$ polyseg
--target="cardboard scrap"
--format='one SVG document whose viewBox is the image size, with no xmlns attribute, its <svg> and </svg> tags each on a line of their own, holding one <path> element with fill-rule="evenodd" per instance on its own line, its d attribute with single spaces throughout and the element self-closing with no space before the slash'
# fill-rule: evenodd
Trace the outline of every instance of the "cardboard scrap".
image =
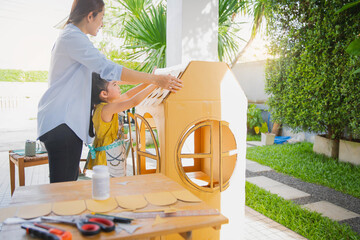
<svg viewBox="0 0 360 240">
<path fill-rule="evenodd" d="M 4 208 L 1 208 L 0 211 L 0 222 L 2 222 L 6 219 L 12 217 L 14 217 L 16 215 L 17 207 L 8 207 Z"/>
<path fill-rule="evenodd" d="M 137 225 L 133 225 L 124 223 L 117 223 L 116 226 L 116 232 L 118 233 L 122 231 L 120 230 L 125 230 L 128 234 L 132 234 L 133 233 L 139 228 L 143 225 L 139 224 Z"/>
<path fill-rule="evenodd" d="M 52 205 L 51 203 L 44 203 L 46 204 L 29 205 L 21 206 L 18 208 L 17 217 L 25 219 L 29 219 L 47 215 L 51 213 Z"/>
<path fill-rule="evenodd" d="M 154 205 L 161 206 L 165 206 L 173 204 L 178 200 L 169 192 L 158 192 L 156 193 L 150 193 L 144 194 L 145 197 L 148 202 Z"/>
<path fill-rule="evenodd" d="M 111 197 L 105 200 L 98 200 L 88 199 L 84 202 L 86 202 L 87 209 L 93 212 L 103 213 L 104 212 L 108 212 L 113 210 L 118 207 L 118 205 L 115 199 Z"/>
<path fill-rule="evenodd" d="M 2 223 L 6 225 L 17 224 L 25 223 L 36 222 L 41 222 L 41 218 L 39 217 L 27 220 L 22 218 L 15 217 L 12 217 L 8 218 Z"/>
<path fill-rule="evenodd" d="M 152 225 L 153 226 L 160 224 L 166 223 L 168 220 L 165 219 L 160 217 L 160 215 L 157 215 Z"/>
<path fill-rule="evenodd" d="M 60 216 L 69 215 L 76 215 L 80 214 L 84 211 L 86 210 L 85 200 L 76 200 L 75 201 L 71 201 L 57 202 L 53 203 L 52 208 L 53 213 L 54 213 L 57 215 L 62 215 Z"/>
<path fill-rule="evenodd" d="M 171 193 L 179 200 L 186 202 L 201 202 L 201 200 L 193 194 L 187 190 L 181 190 L 179 191 L 172 191 Z"/>
<path fill-rule="evenodd" d="M 145 199 L 143 195 L 121 195 L 123 196 L 118 196 L 117 195 L 116 200 L 120 207 L 127 209 L 140 209 L 146 207 L 148 203 Z"/>
<path fill-rule="evenodd" d="M 123 185 L 126 185 L 130 182 L 128 181 L 122 181 L 124 182 L 119 182 L 115 184 Z"/>
</svg>

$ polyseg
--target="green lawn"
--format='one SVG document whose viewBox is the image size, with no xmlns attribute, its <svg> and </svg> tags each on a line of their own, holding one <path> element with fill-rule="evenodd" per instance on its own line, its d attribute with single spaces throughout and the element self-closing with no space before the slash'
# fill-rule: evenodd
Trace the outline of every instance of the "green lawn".
<svg viewBox="0 0 360 240">
<path fill-rule="evenodd" d="M 5 69 L 0 69 L 0 81 L 5 82 L 46 82 L 48 77 L 48 72 L 46 71 L 25 71 L 21 70 Z"/>
<path fill-rule="evenodd" d="M 359 182 L 360 176 L 360 166 L 355 166 L 348 163 L 339 162 L 337 159 L 330 158 L 313 152 L 313 143 L 303 142 L 302 143 L 266 146 L 247 148 L 246 158 L 270 167 L 277 171 L 303 180 L 307 182 L 318 184 L 329 187 L 344 193 L 360 198 L 360 186 Z"/>
<path fill-rule="evenodd" d="M 286 227 L 309 239 L 322 239 L 326 240 L 331 239 L 360 239 L 360 235 L 355 232 L 346 224 L 341 224 L 326 217 L 322 217 L 319 213 L 309 211 L 290 201 L 282 198 L 265 190 L 260 188 L 253 184 L 246 182 L 246 205 Z"/>
<path fill-rule="evenodd" d="M 6 69 L 0 69 L 0 82 L 47 82 L 48 80 L 48 71 L 26 71 L 22 70 Z M 124 93 L 135 86 L 136 85 L 120 85 L 121 91 L 123 93 Z"/>
<path fill-rule="evenodd" d="M 246 141 L 261 141 L 261 135 L 260 134 L 256 135 L 251 134 L 247 134 L 247 138 Z"/>
</svg>

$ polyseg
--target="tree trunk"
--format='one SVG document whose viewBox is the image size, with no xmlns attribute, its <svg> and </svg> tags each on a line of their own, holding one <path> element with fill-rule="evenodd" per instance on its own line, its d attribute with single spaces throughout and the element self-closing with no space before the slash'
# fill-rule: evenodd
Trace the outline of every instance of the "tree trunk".
<svg viewBox="0 0 360 240">
<path fill-rule="evenodd" d="M 275 122 L 274 121 L 273 127 L 271 133 L 275 134 L 277 137 L 279 135 L 279 131 L 281 126 L 279 123 Z"/>
<path fill-rule="evenodd" d="M 242 56 L 250 45 L 251 45 L 254 39 L 254 37 L 251 37 L 247 43 L 241 51 L 240 51 L 232 62 L 230 66 L 230 68 L 233 68 L 234 66 L 237 62 Z"/>
</svg>

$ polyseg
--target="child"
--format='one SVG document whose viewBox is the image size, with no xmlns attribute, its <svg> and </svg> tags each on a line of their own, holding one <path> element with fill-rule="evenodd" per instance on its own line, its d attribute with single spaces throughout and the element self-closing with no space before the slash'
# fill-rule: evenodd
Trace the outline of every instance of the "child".
<svg viewBox="0 0 360 240">
<path fill-rule="evenodd" d="M 108 165 L 110 175 L 114 177 L 125 176 L 126 174 L 126 165 L 125 152 L 126 152 L 123 133 L 123 117 L 121 116 L 122 112 L 137 105 L 149 95 L 156 87 L 155 85 L 141 84 L 123 94 L 121 94 L 117 81 L 113 81 L 109 82 L 101 78 L 99 74 L 93 72 L 92 77 L 92 87 L 91 106 L 96 109 L 91 109 L 92 114 L 89 132 L 90 136 L 95 137 L 92 147 L 89 145 L 90 150 L 85 168 L 92 169 L 93 166 L 98 165 Z M 94 135 L 93 127 L 96 130 Z"/>
</svg>

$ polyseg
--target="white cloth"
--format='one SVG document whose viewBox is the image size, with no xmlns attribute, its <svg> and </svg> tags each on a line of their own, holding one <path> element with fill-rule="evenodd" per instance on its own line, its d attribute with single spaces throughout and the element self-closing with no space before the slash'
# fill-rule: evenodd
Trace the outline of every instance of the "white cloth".
<svg viewBox="0 0 360 240">
<path fill-rule="evenodd" d="M 109 81 L 114 80 L 120 80 L 122 70 L 121 66 L 109 60 L 96 48 L 93 45 L 89 39 L 79 28 L 72 24 L 67 24 L 60 34 L 53 48 L 49 73 L 49 87 L 40 100 L 38 107 L 38 124 L 37 128 L 39 137 L 61 124 L 66 123 L 84 143 L 91 143 L 92 139 L 88 133 L 90 117 L 91 85 L 92 72 L 97 72 L 103 78 Z"/>
</svg>

